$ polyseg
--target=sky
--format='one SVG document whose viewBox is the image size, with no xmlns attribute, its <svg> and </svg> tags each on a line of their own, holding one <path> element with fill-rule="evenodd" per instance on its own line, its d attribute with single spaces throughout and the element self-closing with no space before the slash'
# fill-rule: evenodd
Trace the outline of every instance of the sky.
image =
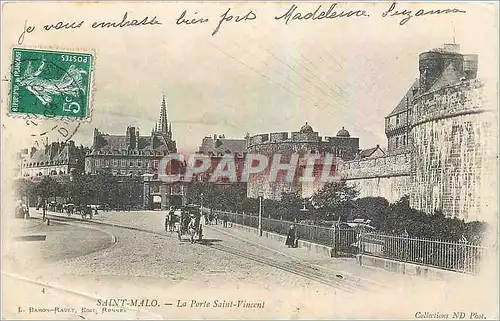
<svg viewBox="0 0 500 321">
<path fill-rule="evenodd" d="M 497 80 L 498 61 L 497 4 L 435 3 L 399 3 L 398 10 L 459 8 L 467 13 L 413 17 L 404 25 L 399 25 L 400 17 L 380 17 L 391 3 L 338 3 L 336 10 L 363 9 L 370 13 L 370 18 L 350 18 L 327 20 L 293 20 L 288 23 L 273 18 L 285 13 L 294 3 L 126 3 L 66 3 L 15 3 L 4 6 L 2 14 L 2 79 L 9 80 L 9 49 L 16 46 L 25 24 L 35 26 L 35 31 L 25 35 L 23 47 L 93 50 L 95 57 L 92 120 L 81 123 L 73 137 L 77 144 L 91 145 L 94 127 L 105 133 L 124 135 L 127 126 L 139 127 L 141 135 L 149 135 L 159 115 L 162 95 L 166 96 L 169 117 L 178 148 L 183 151 L 196 151 L 204 136 L 224 133 L 226 138 L 243 138 L 247 132 L 251 134 L 284 131 L 297 131 L 306 121 L 322 136 L 333 136 L 343 127 L 360 140 L 360 148 L 369 148 L 377 144 L 385 147 L 384 117 L 389 114 L 418 75 L 418 54 L 454 40 L 461 45 L 462 52 L 479 54 L 479 77 Z M 29 146 L 42 128 L 53 128 L 54 121 L 39 121 L 37 126 L 28 126 L 25 120 L 6 117 L 8 82 L 2 80 L 3 144 L 13 144 L 17 148 Z M 156 16 L 161 25 L 100 29 L 91 28 L 92 22 L 109 21 L 120 22 L 125 12 L 133 19 Z M 258 17 L 252 21 L 224 22 L 216 34 L 211 36 L 221 16 L 229 7 L 230 13 L 244 15 L 251 10 Z M 83 27 L 70 30 L 43 30 L 44 23 L 82 21 Z M 185 9 L 186 17 L 210 19 L 205 23 L 177 25 L 175 21 Z M 296 3 L 298 12 L 312 12 L 321 4 L 325 11 L 332 3 Z M 56 133 L 48 133 L 49 140 L 61 139 Z"/>
</svg>

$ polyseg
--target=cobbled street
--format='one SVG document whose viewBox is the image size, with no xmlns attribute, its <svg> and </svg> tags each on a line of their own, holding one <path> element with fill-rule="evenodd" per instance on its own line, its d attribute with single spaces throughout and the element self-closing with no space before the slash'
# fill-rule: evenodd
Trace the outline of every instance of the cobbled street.
<svg viewBox="0 0 500 321">
<path fill-rule="evenodd" d="M 293 251 L 302 249 L 288 249 L 280 244 L 269 244 L 265 246 L 251 240 L 250 235 L 246 240 L 232 229 L 225 229 L 220 226 L 204 226 L 204 240 L 200 243 L 191 244 L 186 236 L 180 242 L 176 233 L 164 232 L 164 215 L 159 212 L 102 212 L 89 221 L 50 212 L 51 225 L 32 223 L 25 231 L 47 235 L 46 242 L 14 242 L 13 254 L 7 255 L 4 270 L 40 284 L 26 287 L 43 301 L 44 295 L 60 295 L 61 290 L 83 304 L 67 302 L 67 307 L 76 310 L 62 316 L 91 319 L 108 318 L 215 318 L 223 314 L 225 318 L 270 318 L 288 315 L 292 318 L 306 317 L 310 318 L 345 317 L 363 314 L 357 302 L 368 302 L 373 306 L 369 311 L 373 316 L 388 308 L 392 303 L 376 304 L 378 296 L 383 292 L 398 295 L 394 288 L 402 289 L 412 287 L 412 291 L 418 296 L 418 289 L 412 279 L 357 266 L 353 260 L 319 259 L 307 253 L 297 260 Z M 120 298 L 147 300 L 144 307 L 126 307 L 118 313 L 108 313 L 97 303 L 97 299 L 117 299 L 116 293 L 121 293 Z M 224 306 L 232 301 L 254 303 L 264 302 L 264 307 L 242 308 Z M 32 312 L 26 317 L 43 318 L 43 313 Z M 11 303 L 27 310 L 21 303 Z M 83 312 L 82 307 L 96 310 Z M 343 272 L 335 272 L 340 267 Z M 327 308 L 317 309 L 318 305 Z"/>
</svg>

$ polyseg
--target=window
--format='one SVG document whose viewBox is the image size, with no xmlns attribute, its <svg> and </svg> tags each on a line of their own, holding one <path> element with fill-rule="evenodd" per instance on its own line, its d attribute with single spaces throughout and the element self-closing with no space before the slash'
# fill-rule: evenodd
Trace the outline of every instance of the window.
<svg viewBox="0 0 500 321">
<path fill-rule="evenodd" d="M 95 166 L 98 167 L 101 165 L 100 159 L 96 159 L 95 162 Z"/>
<path fill-rule="evenodd" d="M 138 167 L 142 167 L 142 160 L 138 159 L 137 161 L 137 165 Z"/>
<path fill-rule="evenodd" d="M 109 165 L 110 162 L 109 159 L 106 159 L 105 162 L 105 166 L 108 167 L 109 167 L 110 163 Z"/>
<path fill-rule="evenodd" d="M 134 161 L 132 158 L 129 162 L 129 166 L 132 167 L 134 166 Z"/>
<path fill-rule="evenodd" d="M 113 159 L 113 167 L 118 167 L 118 159 Z"/>
<path fill-rule="evenodd" d="M 118 171 L 117 170 L 113 170 L 112 173 L 113 175 L 117 175 L 118 173 Z"/>
<path fill-rule="evenodd" d="M 154 160 L 153 163 L 154 168 L 157 168 L 158 166 L 158 160 Z"/>
<path fill-rule="evenodd" d="M 396 125 L 399 125 L 400 123 L 400 117 L 399 113 L 396 117 Z"/>
<path fill-rule="evenodd" d="M 397 149 L 399 146 L 399 137 L 396 137 L 395 141 L 395 145 Z"/>
<path fill-rule="evenodd" d="M 123 168 L 120 172 L 121 175 L 126 175 L 126 172 Z"/>
<path fill-rule="evenodd" d="M 121 165 L 122 167 L 126 167 L 126 163 L 127 165 L 126 160 L 127 159 L 122 159 L 121 161 Z"/>
</svg>

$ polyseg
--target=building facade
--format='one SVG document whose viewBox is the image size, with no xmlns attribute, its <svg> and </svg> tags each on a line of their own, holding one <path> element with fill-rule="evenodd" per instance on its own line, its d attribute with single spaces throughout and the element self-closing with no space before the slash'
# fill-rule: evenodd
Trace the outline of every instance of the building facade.
<svg viewBox="0 0 500 321">
<path fill-rule="evenodd" d="M 141 136 L 138 128 L 130 126 L 126 128 L 125 135 L 112 135 L 103 133 L 94 128 L 93 143 L 85 158 L 85 172 L 89 174 L 106 173 L 114 175 L 126 176 L 140 176 L 147 173 L 152 174 L 157 174 L 159 162 L 165 155 L 177 152 L 176 142 L 172 138 L 172 126 L 168 123 L 167 108 L 165 97 L 163 97 L 160 109 L 159 119 L 149 136 Z"/>
<path fill-rule="evenodd" d="M 47 176 L 69 175 L 76 171 L 81 174 L 84 170 L 84 160 L 87 149 L 82 146 L 75 146 L 74 141 L 70 141 L 66 142 L 53 142 L 46 145 L 43 149 L 39 149 L 32 147 L 29 151 L 26 149 L 22 150 L 20 154 L 21 159 L 20 170 L 20 176 L 24 178 Z"/>
</svg>

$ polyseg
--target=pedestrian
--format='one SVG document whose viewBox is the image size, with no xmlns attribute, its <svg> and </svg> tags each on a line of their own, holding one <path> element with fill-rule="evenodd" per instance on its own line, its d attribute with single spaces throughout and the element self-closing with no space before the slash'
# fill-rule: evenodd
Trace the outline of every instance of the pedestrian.
<svg viewBox="0 0 500 321">
<path fill-rule="evenodd" d="M 209 216 L 209 220 L 211 226 L 213 224 L 214 216 L 213 211 L 211 210 Z"/>
<path fill-rule="evenodd" d="M 170 206 L 169 210 L 166 214 L 165 217 L 165 231 L 169 232 L 170 230 L 171 232 L 171 225 L 172 223 L 174 210 L 172 206 Z"/>
<path fill-rule="evenodd" d="M 227 227 L 228 217 L 227 219 L 227 214 L 224 214 L 223 217 L 223 227 Z"/>
<path fill-rule="evenodd" d="M 295 236 L 294 248 L 298 248 L 299 235 L 299 231 L 296 227 L 295 229 L 295 233 L 294 238 Z"/>
<path fill-rule="evenodd" d="M 295 247 L 295 226 L 293 225 L 291 225 L 288 232 L 287 237 L 285 244 L 286 245 L 290 248 L 291 247 Z"/>
</svg>

